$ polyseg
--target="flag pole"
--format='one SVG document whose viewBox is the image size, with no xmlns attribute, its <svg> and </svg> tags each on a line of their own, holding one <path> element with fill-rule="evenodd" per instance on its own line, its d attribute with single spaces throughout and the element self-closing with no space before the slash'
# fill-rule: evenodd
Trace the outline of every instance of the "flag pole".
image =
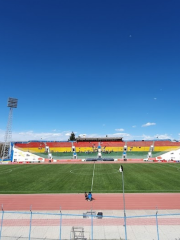
<svg viewBox="0 0 180 240">
<path fill-rule="evenodd" d="M 125 200 L 124 185 L 124 179 L 123 170 L 123 166 L 121 165 L 119 169 L 119 170 L 122 174 L 122 178 L 123 192 L 123 198 L 124 212 L 124 220 L 125 234 L 125 240 L 127 240 L 127 236 L 126 223 L 126 217 L 125 204 Z"/>
</svg>

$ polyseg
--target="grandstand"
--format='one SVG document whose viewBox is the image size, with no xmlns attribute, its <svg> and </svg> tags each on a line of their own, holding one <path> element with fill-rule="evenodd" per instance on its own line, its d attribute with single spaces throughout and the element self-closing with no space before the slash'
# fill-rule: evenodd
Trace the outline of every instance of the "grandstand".
<svg viewBox="0 0 180 240">
<path fill-rule="evenodd" d="M 37 141 L 19 142 L 15 142 L 14 145 L 15 147 L 24 151 L 27 151 L 35 153 L 40 153 L 45 152 L 46 145 L 47 147 L 48 145 L 52 152 L 71 152 L 72 150 L 72 145 L 76 146 L 76 151 L 79 152 L 83 152 L 90 151 L 92 152 L 97 149 L 99 142 L 101 146 L 101 147 L 107 151 L 115 151 L 119 152 L 123 151 L 123 146 L 124 148 L 125 142 L 123 141 L 100 141 L 100 139 L 96 140 L 98 141 L 81 141 L 83 142 L 77 141 L 72 142 L 66 141 Z M 154 144 L 154 152 L 158 151 L 162 152 L 163 151 L 167 151 L 176 150 L 180 148 L 180 142 L 173 142 L 169 140 L 147 141 L 143 140 L 141 141 L 137 141 L 133 140 L 135 141 L 130 141 L 126 142 L 127 146 L 127 151 L 135 151 L 140 152 L 145 151 L 149 151 L 150 146 Z"/>
<path fill-rule="evenodd" d="M 73 147 L 76 152 L 79 159 L 83 159 L 95 157 L 97 156 L 98 148 L 99 144 L 101 146 L 102 156 L 110 158 L 119 159 L 123 158 L 124 150 L 126 151 L 127 159 L 143 159 L 147 158 L 150 150 L 152 152 L 151 157 L 155 158 L 165 153 L 172 151 L 176 151 L 180 149 L 180 142 L 174 142 L 170 140 L 154 140 L 148 141 L 144 140 L 140 141 L 123 141 L 122 138 L 111 138 L 105 137 L 107 138 L 77 138 L 76 141 L 39 141 L 17 142 L 13 143 L 15 149 L 19 151 L 26 152 L 26 156 L 31 154 L 35 154 L 40 158 L 48 159 L 48 155 L 49 151 L 52 155 L 52 158 L 56 160 L 61 159 L 72 159 L 73 155 Z"/>
</svg>

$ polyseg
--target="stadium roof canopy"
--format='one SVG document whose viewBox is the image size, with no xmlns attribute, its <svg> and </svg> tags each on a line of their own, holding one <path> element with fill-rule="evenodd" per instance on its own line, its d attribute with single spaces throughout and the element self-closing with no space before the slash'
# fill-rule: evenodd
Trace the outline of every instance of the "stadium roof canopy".
<svg viewBox="0 0 180 240">
<path fill-rule="evenodd" d="M 76 138 L 76 141 L 79 142 L 94 142 L 92 141 L 97 142 L 97 141 L 99 142 L 103 141 L 101 142 L 110 141 L 122 141 L 122 137 L 116 137 L 118 138 L 112 137 L 107 137 L 101 138 L 103 137 L 95 138 L 88 138 L 82 137 L 84 138 L 81 137 Z"/>
</svg>

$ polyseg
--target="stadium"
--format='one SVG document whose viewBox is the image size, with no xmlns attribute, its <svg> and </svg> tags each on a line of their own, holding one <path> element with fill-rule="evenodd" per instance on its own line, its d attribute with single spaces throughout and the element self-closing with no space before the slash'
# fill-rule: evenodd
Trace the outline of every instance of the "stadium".
<svg viewBox="0 0 180 240">
<path fill-rule="evenodd" d="M 73 141 L 43 141 L 11 142 L 8 149 L 9 157 L 1 160 L 0 170 L 1 188 L 0 203 L 2 207 L 1 212 L 1 220 L 0 239 L 125 239 L 178 239 L 180 233 L 179 228 L 180 221 L 179 204 L 180 200 L 179 155 L 180 143 L 169 140 L 139 141 L 125 141 L 121 138 L 78 138 Z M 93 198 L 89 201 L 84 199 L 84 192 L 91 192 Z"/>
<path fill-rule="evenodd" d="M 123 141 L 122 138 L 83 138 L 79 137 L 73 141 L 41 141 L 15 142 L 11 142 L 9 153 L 11 162 L 24 162 L 28 163 L 35 162 L 60 162 L 63 160 L 74 161 L 121 161 L 143 161 L 158 162 L 156 161 L 165 162 L 179 162 L 180 158 L 180 142 L 168 140 L 140 141 L 135 140 L 133 141 Z"/>
<path fill-rule="evenodd" d="M 180 27 L 180 0 L 168 1 L 118 1 L 85 1 L 41 0 L 35 1 L 9 0 L 0 2 L 1 35 L 0 40 L 0 78 L 1 82 L 0 109 L 0 240 L 157 240 L 180 240 L 180 137 L 178 105 L 180 101 L 180 46 L 180 35 L 179 31 Z M 7 109 L 4 103 L 8 97 Z"/>
</svg>

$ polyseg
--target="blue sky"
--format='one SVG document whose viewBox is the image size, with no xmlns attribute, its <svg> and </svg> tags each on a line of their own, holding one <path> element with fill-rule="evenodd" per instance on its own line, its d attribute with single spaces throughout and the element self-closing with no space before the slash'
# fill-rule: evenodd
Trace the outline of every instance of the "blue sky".
<svg viewBox="0 0 180 240">
<path fill-rule="evenodd" d="M 0 101 L 0 141 L 3 140 L 6 128 L 9 110 L 6 105 L 8 97 L 19 98 L 18 108 L 13 110 L 13 140 L 30 140 L 35 139 L 58 140 L 67 140 L 69 132 L 74 131 L 77 136 L 83 134 L 90 136 L 122 136 L 124 140 L 131 139 L 143 139 L 166 138 L 180 139 L 180 114 L 179 110 L 180 102 L 180 17 L 179 11 L 180 7 L 180 0 L 165 1 L 145 0 L 108 1 L 104 0 L 100 1 L 30 0 L 2 0 L 0 4 L 0 84 L 1 88 Z"/>
</svg>

